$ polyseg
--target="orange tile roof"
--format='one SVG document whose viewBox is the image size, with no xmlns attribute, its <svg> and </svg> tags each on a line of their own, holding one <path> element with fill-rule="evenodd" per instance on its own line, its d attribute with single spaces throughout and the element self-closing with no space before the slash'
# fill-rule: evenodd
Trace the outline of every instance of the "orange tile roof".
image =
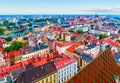
<svg viewBox="0 0 120 83">
<path fill-rule="evenodd" d="M 33 62 L 33 58 L 31 58 L 27 60 L 29 62 L 27 63 L 32 63 Z"/>
<path fill-rule="evenodd" d="M 37 67 L 46 63 L 47 63 L 47 60 L 45 59 L 43 59 L 39 61 L 34 63 L 33 64 Z"/>
<path fill-rule="evenodd" d="M 70 52 L 74 52 L 76 47 L 77 47 L 81 45 L 80 43 L 76 43 L 67 49 L 66 50 Z"/>
</svg>

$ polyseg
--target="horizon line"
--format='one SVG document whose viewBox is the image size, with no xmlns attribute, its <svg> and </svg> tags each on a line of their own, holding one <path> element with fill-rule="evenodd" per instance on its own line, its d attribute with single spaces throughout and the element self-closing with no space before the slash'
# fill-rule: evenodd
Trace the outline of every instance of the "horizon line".
<svg viewBox="0 0 120 83">
<path fill-rule="evenodd" d="M 59 14 L 53 14 L 55 13 L 51 14 L 39 14 L 35 13 L 37 14 L 34 14 L 30 13 L 32 14 L 28 13 L 29 14 L 25 13 L 27 14 L 21 13 L 22 14 L 18 13 L 16 14 L 12 13 L 14 14 L 10 13 L 12 14 L 0 14 L 1 15 L 97 15 L 95 14 L 100 15 L 120 15 L 120 13 L 118 14 L 116 14 L 112 13 L 114 14 L 109 13 L 105 13 L 101 14 L 97 13 L 89 14 L 85 13 L 87 14 L 71 14 L 67 13 L 69 14 L 63 14 L 65 13 L 61 14 L 63 13 Z"/>
</svg>

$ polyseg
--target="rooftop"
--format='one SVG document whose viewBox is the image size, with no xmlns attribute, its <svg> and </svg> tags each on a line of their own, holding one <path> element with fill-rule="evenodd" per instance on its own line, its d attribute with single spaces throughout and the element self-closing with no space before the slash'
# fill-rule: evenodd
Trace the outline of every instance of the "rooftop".
<svg viewBox="0 0 120 83">
<path fill-rule="evenodd" d="M 67 49 L 66 50 L 70 52 L 74 52 L 76 48 L 77 47 L 81 45 L 80 43 L 75 43 L 75 44 L 71 46 Z"/>
<path fill-rule="evenodd" d="M 34 68 L 24 72 L 19 75 L 19 76 L 15 81 L 15 83 L 30 83 L 35 81 L 36 80 L 41 79 L 47 75 L 48 75 L 56 71 L 56 68 L 53 61 L 50 62 L 41 66 L 37 67 Z"/>
<path fill-rule="evenodd" d="M 59 69 L 69 64 L 70 64 L 76 60 L 72 57 L 68 57 L 70 56 L 63 54 L 61 55 L 62 57 L 55 61 L 55 65 L 57 69 Z"/>
<path fill-rule="evenodd" d="M 92 58 L 87 54 L 81 53 L 83 54 L 80 54 L 81 57 L 88 60 L 88 61 L 92 61 L 94 59 Z"/>
<path fill-rule="evenodd" d="M 62 47 L 72 45 L 72 42 L 65 42 L 55 41 L 55 45 L 60 46 L 58 47 Z"/>
<path fill-rule="evenodd" d="M 102 41 L 109 43 L 111 45 L 118 47 L 120 47 L 120 43 L 117 42 L 109 39 L 105 39 Z"/>
<path fill-rule="evenodd" d="M 40 44 L 38 45 L 34 47 L 33 46 L 33 51 L 35 51 L 43 49 L 48 48 L 48 46 L 42 43 L 43 44 L 38 43 Z"/>
<path fill-rule="evenodd" d="M 97 46 L 94 44 L 89 44 L 87 45 L 88 49 L 91 49 Z"/>
<path fill-rule="evenodd" d="M 19 74 L 25 71 L 25 69 L 23 68 L 21 68 L 12 72 L 13 79 L 19 76 Z"/>
</svg>

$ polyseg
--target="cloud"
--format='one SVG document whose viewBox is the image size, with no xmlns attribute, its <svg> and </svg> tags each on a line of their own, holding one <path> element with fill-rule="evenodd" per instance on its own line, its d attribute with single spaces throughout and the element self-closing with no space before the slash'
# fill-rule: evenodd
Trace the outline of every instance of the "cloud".
<svg viewBox="0 0 120 83">
<path fill-rule="evenodd" d="M 111 14 L 109 13 L 114 14 L 120 14 L 120 7 L 113 8 L 107 7 L 109 8 L 98 8 L 94 9 L 82 10 L 83 12 L 88 13 L 92 13 L 105 14 Z"/>
</svg>

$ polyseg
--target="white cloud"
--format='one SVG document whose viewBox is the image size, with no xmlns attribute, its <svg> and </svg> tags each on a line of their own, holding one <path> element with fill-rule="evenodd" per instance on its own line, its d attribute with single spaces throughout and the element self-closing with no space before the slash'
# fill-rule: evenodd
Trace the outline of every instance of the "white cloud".
<svg viewBox="0 0 120 83">
<path fill-rule="evenodd" d="M 109 8 L 103 8 L 95 9 L 83 10 L 84 12 L 89 13 L 87 12 L 92 13 L 105 14 L 110 14 L 108 13 L 115 14 L 120 14 L 120 7 L 113 8 L 107 7 Z"/>
</svg>

